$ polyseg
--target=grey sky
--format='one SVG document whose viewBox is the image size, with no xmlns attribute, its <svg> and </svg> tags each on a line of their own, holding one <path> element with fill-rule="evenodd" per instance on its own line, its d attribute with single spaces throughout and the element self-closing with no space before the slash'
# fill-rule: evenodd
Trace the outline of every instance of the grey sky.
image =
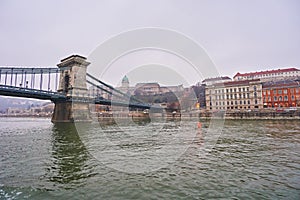
<svg viewBox="0 0 300 200">
<path fill-rule="evenodd" d="M 47 1 L 27 1 L 1 0 L 0 5 L 0 65 L 55 66 L 61 59 L 74 53 L 87 56 L 100 44 L 112 36 L 131 29 L 146 27 L 161 27 L 176 30 L 192 38 L 204 48 L 215 63 L 220 74 L 232 76 L 238 71 L 243 72 L 295 66 L 299 68 L 300 64 L 300 1 L 294 0 L 259 0 L 255 1 L 239 0 L 216 1 L 160 0 L 136 0 L 76 1 L 72 0 L 68 1 L 51 0 Z"/>
</svg>

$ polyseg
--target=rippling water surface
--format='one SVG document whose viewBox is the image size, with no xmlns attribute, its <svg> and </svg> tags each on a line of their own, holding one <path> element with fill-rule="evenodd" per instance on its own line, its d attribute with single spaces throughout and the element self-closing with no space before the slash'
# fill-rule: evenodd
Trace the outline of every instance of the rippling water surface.
<svg viewBox="0 0 300 200">
<path fill-rule="evenodd" d="M 213 149 L 202 155 L 199 150 L 205 143 L 205 134 L 209 126 L 209 122 L 203 122 L 201 131 L 197 130 L 195 122 L 189 121 L 185 122 L 186 126 L 184 130 L 175 122 L 166 122 L 161 129 L 157 131 L 155 127 L 162 127 L 159 123 L 151 127 L 142 123 L 135 126 L 123 124 L 121 132 L 117 126 L 102 126 L 100 133 L 100 125 L 88 125 L 86 134 L 82 131 L 78 134 L 75 126 L 70 124 L 58 125 L 51 124 L 49 119 L 0 118 L 0 199 L 60 199 L 64 198 L 71 199 L 207 199 L 211 198 L 252 199 L 300 199 L 300 125 L 299 120 L 229 120 L 225 122 L 223 131 Z M 143 169 L 145 163 L 149 166 L 149 170 L 137 171 Z M 157 165 L 157 161 L 165 165 L 151 167 Z M 191 145 L 186 149 L 182 148 L 187 144 Z M 133 153 L 128 156 L 127 152 Z M 177 140 L 174 140 L 175 133 Z"/>
</svg>

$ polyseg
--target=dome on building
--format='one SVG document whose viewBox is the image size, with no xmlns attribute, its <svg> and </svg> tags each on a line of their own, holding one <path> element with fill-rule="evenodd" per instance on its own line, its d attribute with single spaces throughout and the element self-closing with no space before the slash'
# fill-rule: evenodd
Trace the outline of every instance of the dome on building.
<svg viewBox="0 0 300 200">
<path fill-rule="evenodd" d="M 125 89 L 128 89 L 129 87 L 129 80 L 127 76 L 125 75 L 122 80 L 121 86 L 122 85 L 121 87 Z"/>
<path fill-rule="evenodd" d="M 127 76 L 125 75 L 122 80 L 122 83 L 129 83 L 129 80 Z"/>
</svg>

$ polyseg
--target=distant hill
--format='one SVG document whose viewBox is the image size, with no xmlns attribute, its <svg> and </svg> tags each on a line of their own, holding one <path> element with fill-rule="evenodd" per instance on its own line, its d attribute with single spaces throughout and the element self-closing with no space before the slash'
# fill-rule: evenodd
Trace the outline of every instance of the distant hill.
<svg viewBox="0 0 300 200">
<path fill-rule="evenodd" d="M 7 108 L 11 107 L 12 108 L 28 108 L 33 107 L 40 106 L 44 104 L 48 104 L 49 102 L 50 101 L 45 101 L 30 99 L 19 98 L 9 97 L 0 96 L 0 111 L 1 113 L 6 112 Z"/>
</svg>

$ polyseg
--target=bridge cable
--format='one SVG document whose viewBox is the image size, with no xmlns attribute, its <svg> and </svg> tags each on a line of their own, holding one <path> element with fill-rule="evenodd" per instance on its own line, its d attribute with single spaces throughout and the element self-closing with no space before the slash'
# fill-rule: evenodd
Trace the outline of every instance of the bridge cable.
<svg viewBox="0 0 300 200">
<path fill-rule="evenodd" d="M 113 90 L 120 94 L 125 96 L 130 99 L 130 98 L 138 102 L 139 103 L 145 104 L 143 103 L 145 102 L 141 102 L 143 101 L 137 99 L 134 97 L 122 92 L 107 84 L 101 81 L 95 77 L 91 75 L 88 73 L 87 72 L 87 76 L 88 76 L 94 80 Z"/>
</svg>

